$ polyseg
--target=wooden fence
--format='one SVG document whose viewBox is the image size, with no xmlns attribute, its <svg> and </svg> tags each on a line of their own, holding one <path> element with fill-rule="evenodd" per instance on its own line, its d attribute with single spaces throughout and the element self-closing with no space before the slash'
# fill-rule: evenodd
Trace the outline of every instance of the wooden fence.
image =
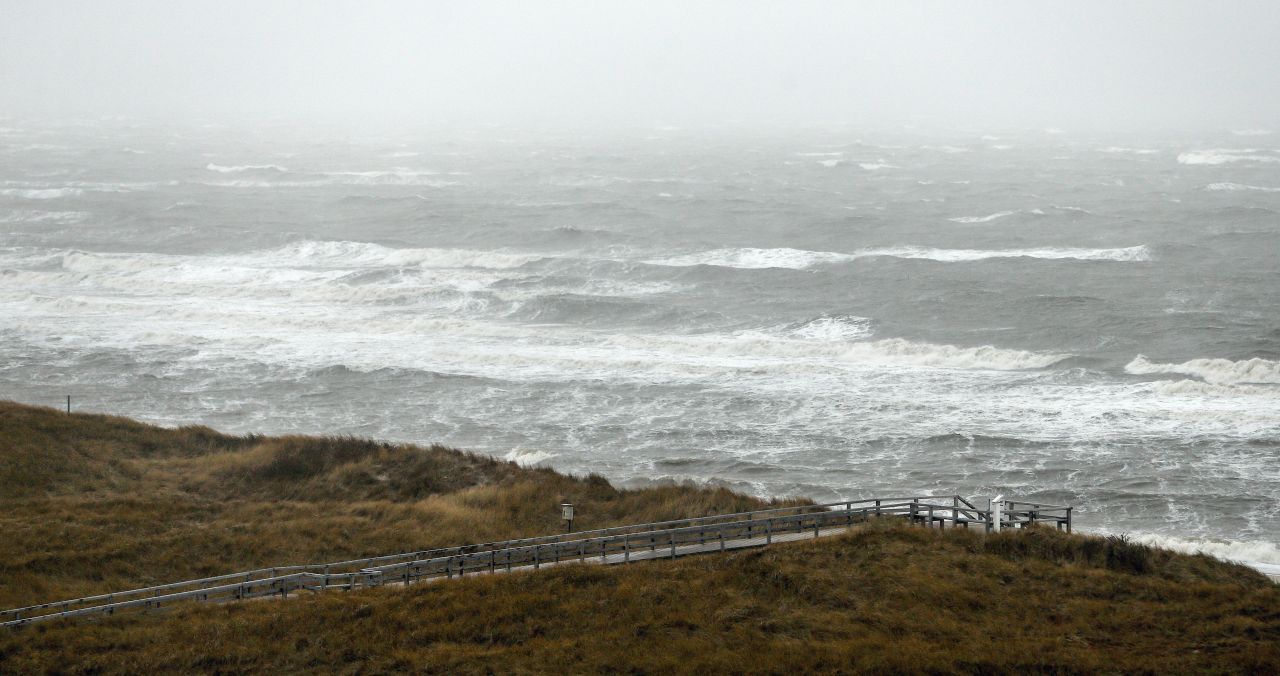
<svg viewBox="0 0 1280 676">
<path fill-rule="evenodd" d="M 345 590 L 394 584 L 407 584 L 430 579 L 537 568 L 567 562 L 627 563 L 640 560 L 728 550 L 833 533 L 869 519 L 893 517 L 936 528 L 979 527 L 989 531 L 1043 522 L 1071 532 L 1072 507 L 1005 500 L 985 510 L 958 496 L 915 496 L 898 498 L 882 498 L 773 509 L 625 526 L 514 540 L 442 548 L 320 564 L 287 566 L 261 569 L 0 611 L 0 627 L 14 627 L 52 619 L 109 615 L 129 609 L 157 609 L 181 601 L 226 601 L 275 596 L 283 598 L 297 591 Z"/>
</svg>

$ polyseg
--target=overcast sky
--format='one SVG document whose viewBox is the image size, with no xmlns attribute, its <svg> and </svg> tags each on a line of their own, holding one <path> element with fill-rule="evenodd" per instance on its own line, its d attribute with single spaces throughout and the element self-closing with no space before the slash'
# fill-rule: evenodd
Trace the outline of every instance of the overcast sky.
<svg viewBox="0 0 1280 676">
<path fill-rule="evenodd" d="M 435 123 L 694 125 L 929 124 L 1129 129 L 1136 127 L 1280 127 L 1280 2 L 1080 2 L 653 2 L 284 2 L 181 2 L 0 0 L 0 115 L 125 115 L 193 120 L 230 118 Z"/>
</svg>

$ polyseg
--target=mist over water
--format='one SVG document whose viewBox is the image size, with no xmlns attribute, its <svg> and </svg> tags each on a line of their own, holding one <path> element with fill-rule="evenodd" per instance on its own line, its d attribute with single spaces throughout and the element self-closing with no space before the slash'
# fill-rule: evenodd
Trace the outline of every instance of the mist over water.
<svg viewBox="0 0 1280 676">
<path fill-rule="evenodd" d="M 204 423 L 229 431 L 330 433 L 448 444 L 572 472 L 599 472 L 624 485 L 693 480 L 764 495 L 805 495 L 818 500 L 917 492 L 1005 495 L 1077 505 L 1081 527 L 1219 544 L 1217 553 L 1280 566 L 1280 140 L 1260 129 L 1197 135 L 1093 136 L 1026 131 L 993 134 L 829 131 L 695 133 L 666 127 L 590 137 L 485 132 L 364 137 L 312 135 L 291 130 L 97 123 L 57 127 L 9 121 L 0 128 L 0 396 L 54 406 L 70 393 L 77 407 L 170 424 Z"/>
</svg>

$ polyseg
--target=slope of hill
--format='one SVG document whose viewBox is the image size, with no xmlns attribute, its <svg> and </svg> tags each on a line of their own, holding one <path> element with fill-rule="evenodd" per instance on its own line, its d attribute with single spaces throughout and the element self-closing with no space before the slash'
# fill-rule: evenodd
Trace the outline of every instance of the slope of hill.
<svg viewBox="0 0 1280 676">
<path fill-rule="evenodd" d="M 0 673 L 271 672 L 473 672 L 868 671 L 880 673 L 1174 672 L 1269 673 L 1280 671 L 1280 588 L 1247 567 L 1154 549 L 1119 538 L 1096 538 L 1036 529 L 994 535 L 875 524 L 832 538 L 759 550 L 608 568 L 578 565 L 437 583 L 214 606 L 193 604 L 158 613 L 45 624 L 0 633 Z M 567 499 L 579 505 L 582 528 L 757 508 L 765 503 L 726 491 L 677 486 L 621 492 L 599 477 L 575 478 L 435 446 L 426 448 L 338 438 L 226 436 L 204 428 L 162 429 L 108 416 L 76 415 L 0 401 L 0 606 L 7 607 L 266 565 L 280 565 L 552 532 L 559 526 L 556 504 Z"/>
</svg>

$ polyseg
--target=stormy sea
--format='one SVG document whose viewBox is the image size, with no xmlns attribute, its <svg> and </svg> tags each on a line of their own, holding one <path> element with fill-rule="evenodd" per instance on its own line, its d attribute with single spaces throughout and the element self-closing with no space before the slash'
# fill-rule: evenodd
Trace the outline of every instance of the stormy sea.
<svg viewBox="0 0 1280 676">
<path fill-rule="evenodd" d="M 231 432 L 342 434 L 451 445 L 575 473 L 597 472 L 622 486 L 691 481 L 767 496 L 803 495 L 819 501 L 898 494 L 1004 495 L 1077 506 L 1077 528 L 1212 553 L 1280 572 L 1280 138 L 1263 130 L 1111 136 L 1038 129 L 1007 132 L 825 129 L 788 132 L 654 127 L 606 134 L 479 129 L 377 135 L 280 127 L 169 126 L 113 120 L 60 124 L 0 120 L 0 398 L 123 415 L 168 425 L 200 423 Z"/>
</svg>

